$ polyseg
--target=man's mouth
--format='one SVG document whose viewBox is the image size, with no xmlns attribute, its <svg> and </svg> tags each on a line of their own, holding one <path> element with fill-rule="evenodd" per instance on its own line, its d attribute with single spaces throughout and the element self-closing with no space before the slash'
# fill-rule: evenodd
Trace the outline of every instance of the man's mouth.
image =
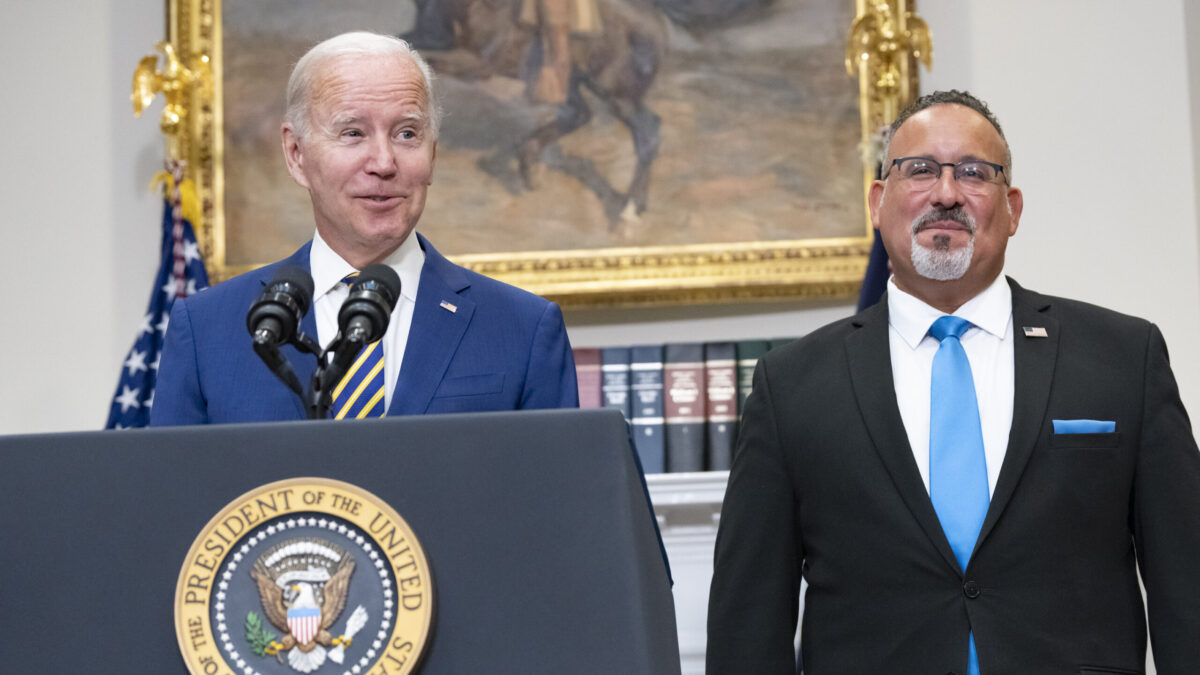
<svg viewBox="0 0 1200 675">
<path fill-rule="evenodd" d="M 948 209 L 936 208 L 916 220 L 912 227 L 912 233 L 915 235 L 927 230 L 954 231 L 961 231 L 973 234 L 975 228 L 971 217 L 960 208 Z"/>
<path fill-rule="evenodd" d="M 926 230 L 942 230 L 963 231 L 970 232 L 971 228 L 964 224 L 950 220 L 940 220 L 937 221 L 919 224 L 915 231 L 919 233 Z"/>
</svg>

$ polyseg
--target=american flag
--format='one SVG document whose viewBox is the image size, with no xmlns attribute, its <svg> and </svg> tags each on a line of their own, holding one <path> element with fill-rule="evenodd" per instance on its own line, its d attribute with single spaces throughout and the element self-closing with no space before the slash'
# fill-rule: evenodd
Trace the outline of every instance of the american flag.
<svg viewBox="0 0 1200 675">
<path fill-rule="evenodd" d="M 106 426 L 109 430 L 148 426 L 153 401 L 157 371 L 172 304 L 175 299 L 192 295 L 208 286 L 207 274 L 191 223 L 184 217 L 182 204 L 183 162 L 168 161 L 170 198 L 164 201 L 162 258 L 147 310 L 133 345 L 124 362 Z"/>
</svg>

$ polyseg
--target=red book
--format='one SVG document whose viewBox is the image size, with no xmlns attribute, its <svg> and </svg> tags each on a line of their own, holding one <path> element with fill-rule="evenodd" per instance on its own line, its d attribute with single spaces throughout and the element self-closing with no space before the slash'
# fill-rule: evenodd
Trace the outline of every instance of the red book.
<svg viewBox="0 0 1200 675">
<path fill-rule="evenodd" d="M 601 360 L 601 350 L 597 348 L 574 348 L 573 351 L 577 374 L 580 409 L 599 408 L 603 406 Z"/>
</svg>

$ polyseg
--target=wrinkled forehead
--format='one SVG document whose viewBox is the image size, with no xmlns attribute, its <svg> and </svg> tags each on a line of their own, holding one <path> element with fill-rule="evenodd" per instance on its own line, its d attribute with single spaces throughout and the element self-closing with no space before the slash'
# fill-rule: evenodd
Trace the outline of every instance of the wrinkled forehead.
<svg viewBox="0 0 1200 675">
<path fill-rule="evenodd" d="M 913 115 L 897 129 L 889 144 L 888 161 L 907 156 L 928 156 L 943 161 L 957 162 L 966 159 L 982 159 L 997 162 L 1005 162 L 1007 158 L 1006 143 L 992 124 L 981 114 L 965 106 L 951 103 L 932 106 Z"/>
<path fill-rule="evenodd" d="M 342 54 L 328 57 L 318 64 L 310 86 L 309 99 L 315 106 L 336 106 L 345 99 L 357 96 L 388 99 L 401 103 L 410 103 L 418 107 L 422 113 L 427 113 L 429 108 L 429 98 L 423 74 L 412 58 L 405 54 Z"/>
</svg>

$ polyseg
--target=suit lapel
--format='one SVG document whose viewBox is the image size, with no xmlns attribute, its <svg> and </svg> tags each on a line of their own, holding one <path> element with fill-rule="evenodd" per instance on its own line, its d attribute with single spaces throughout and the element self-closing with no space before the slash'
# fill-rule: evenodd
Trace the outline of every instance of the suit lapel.
<svg viewBox="0 0 1200 675">
<path fill-rule="evenodd" d="M 475 303 L 461 292 L 469 287 L 469 282 L 462 270 L 445 259 L 423 237 L 417 235 L 426 256 L 421 275 L 412 321 L 400 371 L 387 415 L 392 416 L 425 413 L 466 331 L 475 310 Z"/>
<path fill-rule="evenodd" d="M 886 294 L 879 303 L 854 319 L 854 324 L 858 329 L 847 337 L 845 344 L 853 389 L 867 430 L 878 454 L 908 508 L 939 552 L 951 567 L 958 571 L 958 564 L 943 531 L 915 461 L 897 404 L 891 366 Z"/>
<path fill-rule="evenodd" d="M 1044 422 L 1056 360 L 1059 335 L 1059 324 L 1049 312 L 1050 302 L 1046 297 L 1022 288 L 1009 278 L 1013 300 L 1014 364 L 1014 401 L 1012 425 L 1006 453 L 988 511 L 976 545 L 977 549 L 994 526 L 1011 498 L 1036 444 Z M 1048 337 L 1025 337 L 1022 327 L 1045 327 Z"/>
</svg>

